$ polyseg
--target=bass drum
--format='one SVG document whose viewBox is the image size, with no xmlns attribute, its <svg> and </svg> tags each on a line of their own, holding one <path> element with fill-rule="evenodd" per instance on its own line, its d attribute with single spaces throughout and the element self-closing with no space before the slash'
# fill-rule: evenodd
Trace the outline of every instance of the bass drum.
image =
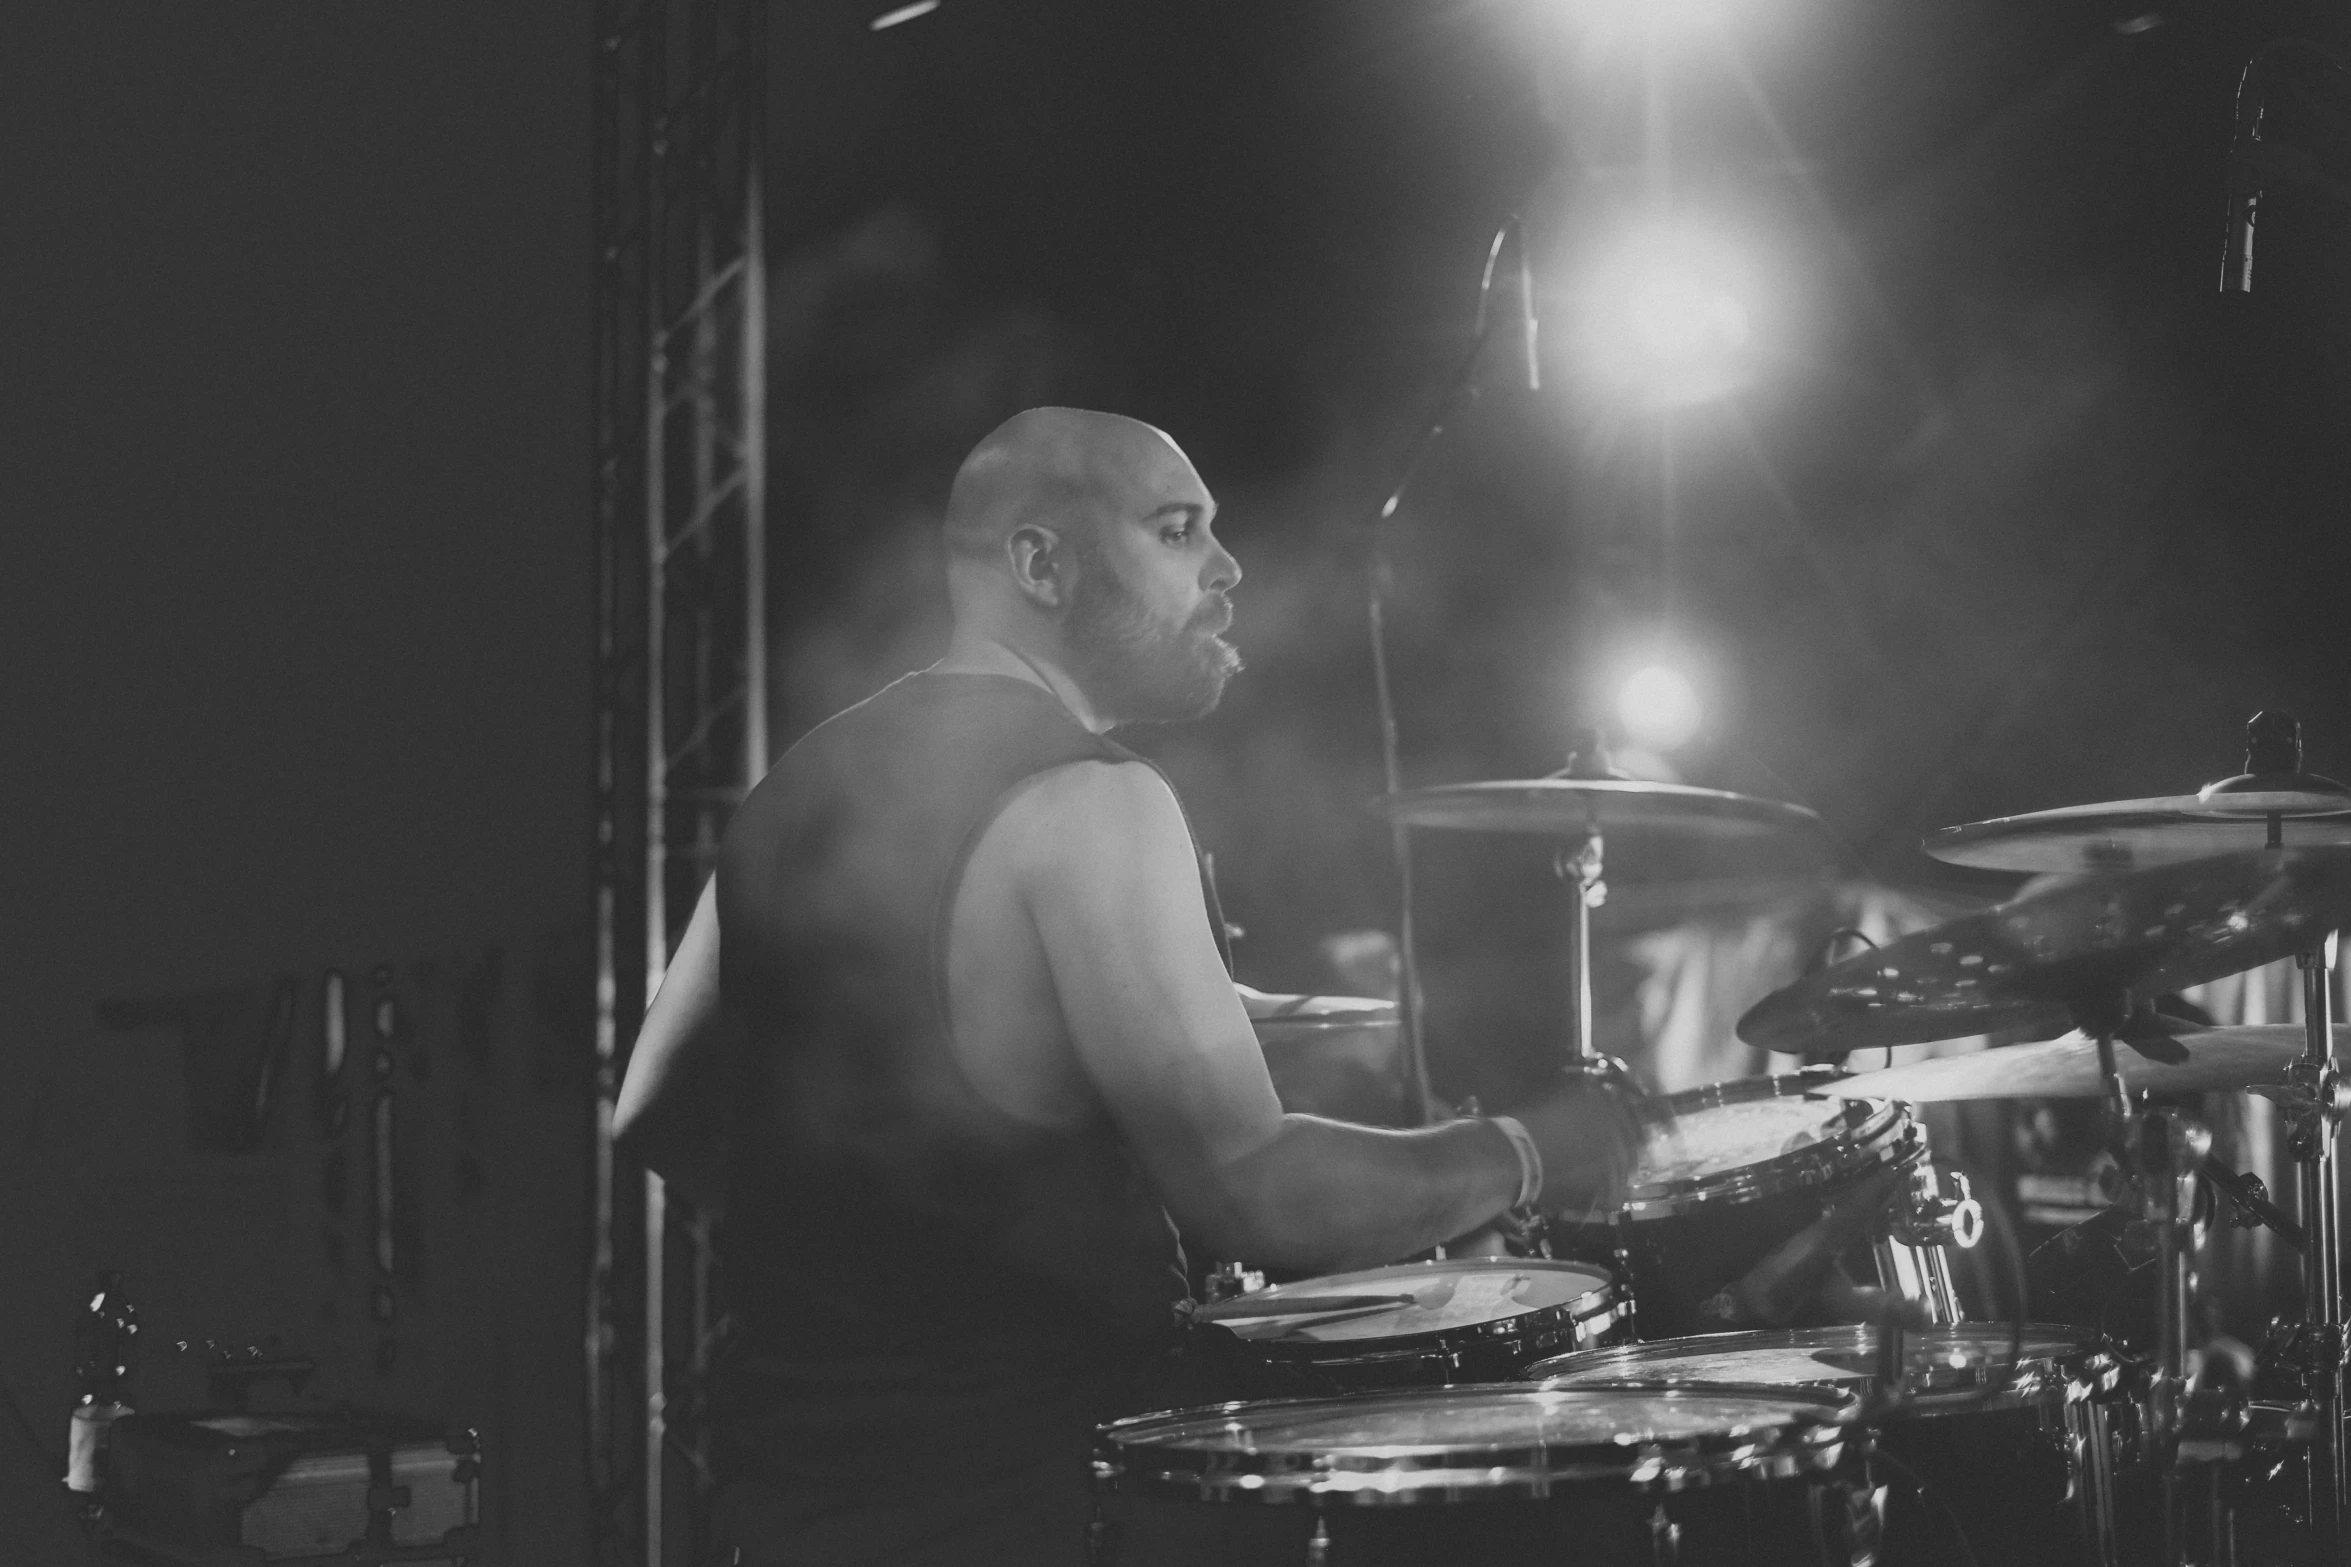
<svg viewBox="0 0 2351 1567">
<path fill-rule="evenodd" d="M 1217 1304 L 1202 1314 L 1232 1331 L 1270 1362 L 1310 1369 L 1339 1391 L 1505 1381 L 1536 1359 L 1617 1341 L 1625 1335 L 1626 1304 L 1613 1275 L 1598 1266 L 1538 1259 L 1466 1258 L 1405 1264 L 1289 1282 Z M 1280 1314 L 1302 1304 L 1390 1296 L 1390 1304 L 1322 1313 Z"/>
<path fill-rule="evenodd" d="M 2014 1361 L 2010 1325 L 1993 1323 L 1904 1330 L 1892 1412 L 1872 1417 L 1877 1448 L 1900 1468 L 1876 1476 L 1894 1495 L 1886 1541 L 1889 1560 L 1940 1567 L 1974 1561 L 2048 1567 L 2108 1567 L 2160 1542 L 2126 1539 L 2149 1510 L 2118 1499 L 2118 1480 L 2137 1417 L 2125 1385 L 2130 1371 L 2093 1338 L 2059 1326 L 2027 1325 Z M 1872 1410 L 1889 1389 L 1880 1365 L 1881 1337 L 1874 1325 L 1708 1335 L 1573 1353 L 1529 1367 L 1526 1377 L 1550 1388 L 1611 1385 L 1630 1378 L 1706 1385 L 1727 1380 L 1787 1387 L 1824 1386 L 1853 1392 Z M 1921 1478 L 1941 1507 L 1920 1500 L 1916 1485 Z"/>
<path fill-rule="evenodd" d="M 1570 1562 L 1656 1567 L 1842 1566 L 1855 1558 L 1846 1532 L 1871 1515 L 1844 1477 L 1853 1396 L 1833 1389 L 1710 1386 L 1542 1388 L 1500 1384 L 1233 1405 L 1134 1417 L 1097 1433 L 1091 1560 L 1099 1567 L 1418 1567 L 1431 1563 L 1548 1567 Z"/>
</svg>

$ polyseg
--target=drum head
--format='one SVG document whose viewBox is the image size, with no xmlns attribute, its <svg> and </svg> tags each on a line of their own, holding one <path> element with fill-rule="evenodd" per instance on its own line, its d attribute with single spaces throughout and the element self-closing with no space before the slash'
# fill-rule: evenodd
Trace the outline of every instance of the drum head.
<svg viewBox="0 0 2351 1567">
<path fill-rule="evenodd" d="M 1410 1303 L 1326 1317 L 1222 1317 L 1223 1324 L 1245 1340 L 1292 1344 L 1341 1344 L 1476 1331 L 1534 1313 L 1565 1307 L 1570 1318 L 1596 1313 L 1614 1303 L 1613 1276 L 1590 1265 L 1536 1259 L 1470 1258 L 1411 1264 L 1313 1278 L 1275 1286 L 1246 1298 L 1271 1304 L 1306 1298 L 1369 1295 L 1411 1296 Z"/>
<path fill-rule="evenodd" d="M 1632 1218 L 1653 1217 L 1716 1201 L 1742 1201 L 1824 1182 L 1888 1161 L 1909 1123 L 1907 1114 L 1888 1101 L 1826 1098 L 1833 1074 L 1740 1080 L 1671 1096 L 1674 1120 L 1652 1127 L 1627 1189 L 1627 1211 Z"/>
<path fill-rule="evenodd" d="M 1521 1376 L 1553 1388 L 1627 1381 L 1837 1386 L 1868 1395 L 1876 1382 L 1878 1328 L 1867 1325 L 1717 1334 L 1580 1351 L 1536 1363 Z M 2011 1365 L 2011 1330 L 2007 1323 L 1976 1323 L 1904 1330 L 1904 1392 L 1930 1407 L 1936 1400 L 1976 1404 L 1982 1389 L 2006 1389 L 2011 1403 L 2030 1397 L 2062 1400 L 2066 1389 L 2101 1353 L 2095 1338 L 2063 1326 L 2027 1324 L 2020 1357 Z"/>
<path fill-rule="evenodd" d="M 1830 1388 L 1632 1384 L 1562 1387 L 1503 1384 L 1235 1404 L 1137 1417 L 1101 1428 L 1095 1474 L 1100 1484 L 1201 1499 L 1279 1501 L 1335 1496 L 1348 1501 L 1403 1504 L 1540 1495 L 1560 1486 L 1614 1483 L 1675 1489 L 1748 1475 L 1783 1476 L 1834 1465 L 1857 1400 Z"/>
</svg>

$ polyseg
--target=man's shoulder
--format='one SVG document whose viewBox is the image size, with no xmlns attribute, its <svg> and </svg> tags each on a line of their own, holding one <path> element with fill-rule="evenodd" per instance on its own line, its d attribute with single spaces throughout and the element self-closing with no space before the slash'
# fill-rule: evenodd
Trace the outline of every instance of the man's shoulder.
<svg viewBox="0 0 2351 1567">
<path fill-rule="evenodd" d="M 1160 841 L 1189 843 L 1189 832 L 1181 807 L 1169 783 L 1153 764 L 1129 754 L 1072 760 L 1036 773 L 1004 807 L 998 823 L 1032 863 L 1096 864 L 1105 854 L 1125 854 Z"/>
<path fill-rule="evenodd" d="M 1040 806 L 1113 815 L 1154 813 L 1177 807 L 1172 787 L 1152 763 L 1128 753 L 1076 758 L 1040 771 L 1025 794 Z"/>
</svg>

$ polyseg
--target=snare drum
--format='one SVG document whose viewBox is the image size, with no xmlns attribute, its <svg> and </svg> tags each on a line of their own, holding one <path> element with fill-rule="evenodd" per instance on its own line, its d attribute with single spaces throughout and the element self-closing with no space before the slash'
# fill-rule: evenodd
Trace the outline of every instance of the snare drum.
<svg viewBox="0 0 2351 1567">
<path fill-rule="evenodd" d="M 1877 1447 L 1923 1478 L 1946 1499 L 1979 1561 L 2093 1567 L 2123 1558 L 2117 1530 L 2128 1521 L 2115 1499 L 2121 1446 L 2136 1426 L 2136 1412 L 2124 1389 L 2125 1369 L 2097 1340 L 2065 1327 L 2028 1324 L 2014 1364 L 2010 1325 L 1991 1322 L 1904 1331 L 1899 1404 L 1875 1423 Z M 1879 1392 L 1879 1332 L 1873 1325 L 1706 1335 L 1578 1352 L 1531 1366 L 1525 1375 L 1547 1387 L 1613 1385 L 1628 1379 L 1712 1385 L 1724 1381 L 1781 1386 L 1831 1386 L 1853 1391 L 1871 1408 Z M 1890 1515 L 1887 1546 L 1891 1559 L 1932 1563 L 1966 1559 L 1950 1542 L 1947 1522 L 1925 1515 L 1905 1480 L 1881 1473 L 1902 1502 Z"/>
<path fill-rule="evenodd" d="M 1093 1560 L 1102 1567 L 1217 1566 L 1232 1563 L 1363 1567 L 1455 1561 L 1494 1567 L 1586 1561 L 1613 1564 L 1842 1563 L 1850 1499 L 1840 1479 L 1854 1397 L 1834 1389 L 1721 1386 L 1541 1387 L 1504 1385 L 1416 1390 L 1220 1406 L 1124 1419 L 1098 1431 L 1094 1469 L 1097 1504 Z"/>
<path fill-rule="evenodd" d="M 1737 1080 L 1678 1093 L 1667 1099 L 1675 1118 L 1652 1129 L 1613 1224 L 1554 1225 L 1554 1240 L 1571 1255 L 1614 1261 L 1636 1305 L 1635 1335 L 1644 1339 L 1671 1339 L 1743 1325 L 1723 1313 L 1723 1293 L 1771 1253 L 1820 1218 L 1830 1206 L 1885 1170 L 1931 1180 L 1924 1134 L 1905 1107 L 1893 1101 L 1831 1098 L 1839 1072 L 1816 1067 L 1797 1074 Z M 1950 1321 L 1958 1315 L 1942 1253 L 1904 1243 L 1882 1222 L 1873 1230 L 1873 1260 L 1882 1286 L 1918 1307 L 1929 1321 Z"/>
<path fill-rule="evenodd" d="M 1341 1389 L 1379 1389 L 1505 1380 L 1538 1359 L 1621 1339 L 1627 1311 L 1622 1292 L 1608 1270 L 1586 1264 L 1535 1259 L 1466 1258 L 1408 1264 L 1294 1281 L 1219 1304 L 1212 1316 L 1271 1360 L 1310 1367 Z M 1304 1301 L 1369 1296 L 1411 1297 L 1409 1303 L 1312 1315 L 1245 1316 L 1252 1305 L 1287 1306 Z"/>
</svg>

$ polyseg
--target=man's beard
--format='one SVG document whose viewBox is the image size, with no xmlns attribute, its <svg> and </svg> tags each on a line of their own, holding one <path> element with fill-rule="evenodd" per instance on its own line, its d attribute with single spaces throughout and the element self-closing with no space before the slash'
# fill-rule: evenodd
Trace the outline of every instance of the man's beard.
<svg viewBox="0 0 2351 1567">
<path fill-rule="evenodd" d="M 1205 601 L 1184 626 L 1172 629 L 1154 620 L 1141 600 L 1098 550 L 1080 550 L 1081 567 L 1065 631 L 1074 674 L 1095 709 L 1116 724 L 1180 721 L 1204 716 L 1217 706 L 1226 682 L 1244 666 L 1239 652 L 1219 634 L 1230 622 L 1230 602 L 1221 593 Z"/>
</svg>

